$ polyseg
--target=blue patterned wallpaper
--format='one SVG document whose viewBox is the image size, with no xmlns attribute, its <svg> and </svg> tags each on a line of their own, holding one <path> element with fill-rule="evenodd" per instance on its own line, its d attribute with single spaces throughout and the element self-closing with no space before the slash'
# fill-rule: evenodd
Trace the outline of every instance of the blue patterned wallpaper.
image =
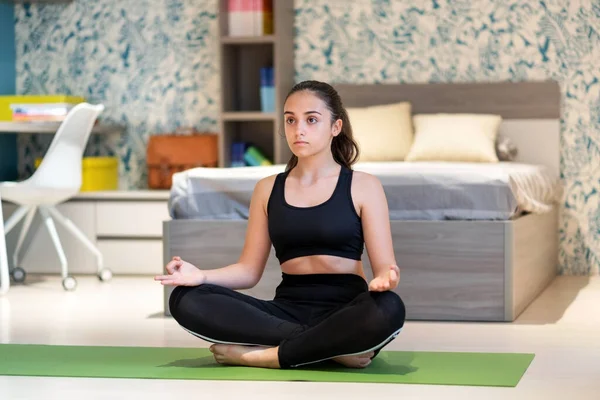
<svg viewBox="0 0 600 400">
<path fill-rule="evenodd" d="M 215 132 L 217 124 L 219 81 L 217 57 L 217 0 L 77 0 L 68 4 L 38 5 L 17 5 L 15 10 L 17 54 L 17 93 L 66 93 L 85 96 L 90 102 L 103 103 L 108 107 L 101 116 L 105 121 L 126 125 L 126 135 L 105 137 L 93 134 L 88 151 L 90 155 L 118 155 L 120 159 L 120 187 L 125 188 L 145 187 L 146 178 L 145 161 L 146 142 L 150 134 L 171 132 L 178 127 L 195 127 L 199 130 Z M 49 145 L 50 136 L 45 135 L 19 135 L 20 172 L 23 177 L 30 174 L 34 158 L 43 154 Z"/>
<path fill-rule="evenodd" d="M 319 79 L 331 82 L 369 83 L 486 81 L 555 79 L 561 83 L 563 98 L 561 175 L 566 189 L 561 215 L 560 269 L 562 273 L 586 275 L 600 272 L 600 32 L 600 2 L 557 0 L 542 1 L 444 0 L 399 1 L 383 0 L 355 0 L 350 8 L 347 0 L 296 0 L 296 80 Z M 18 91 L 24 93 L 60 91 L 85 94 L 92 101 L 104 102 L 108 107 L 105 117 L 128 125 L 128 134 L 121 140 L 95 140 L 90 151 L 99 154 L 117 152 L 122 160 L 123 187 L 143 187 L 145 143 L 149 134 L 171 130 L 178 125 L 194 125 L 202 129 L 215 129 L 218 110 L 217 0 L 75 0 L 71 5 L 16 6 Z M 21 146 L 26 161 L 45 146 L 43 137 L 26 137 Z"/>
</svg>

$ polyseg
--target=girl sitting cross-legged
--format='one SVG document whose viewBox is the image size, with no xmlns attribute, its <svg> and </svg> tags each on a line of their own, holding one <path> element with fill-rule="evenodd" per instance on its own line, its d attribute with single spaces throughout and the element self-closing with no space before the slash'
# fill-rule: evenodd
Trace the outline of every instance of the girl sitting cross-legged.
<svg viewBox="0 0 600 400">
<path fill-rule="evenodd" d="M 348 367 L 367 367 L 380 350 L 398 335 L 405 321 L 405 306 L 394 290 L 400 281 L 400 272 L 394 257 L 386 196 L 377 177 L 351 169 L 358 156 L 358 147 L 353 139 L 351 124 L 337 92 L 328 83 L 305 81 L 296 85 L 285 100 L 283 114 L 286 138 L 293 155 L 283 173 L 264 178 L 257 183 L 252 196 L 245 243 L 238 263 L 212 270 L 202 270 L 176 256 L 166 267 L 167 274 L 154 278 L 163 284 L 176 286 L 169 300 L 170 313 L 183 328 L 200 338 L 213 343 L 210 349 L 218 363 L 273 368 L 294 368 L 330 359 Z M 235 291 L 255 286 L 261 278 L 272 244 L 281 266 L 282 278 L 272 301 L 260 300 Z M 361 260 L 364 246 L 367 250 L 374 278 L 367 283 Z"/>
</svg>

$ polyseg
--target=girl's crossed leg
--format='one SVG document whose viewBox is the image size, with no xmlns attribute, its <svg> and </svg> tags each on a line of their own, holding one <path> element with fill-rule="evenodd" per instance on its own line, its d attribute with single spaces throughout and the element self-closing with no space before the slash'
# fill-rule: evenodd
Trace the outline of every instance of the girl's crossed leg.
<svg viewBox="0 0 600 400">
<path fill-rule="evenodd" d="M 336 305 L 331 303 L 327 287 L 322 285 L 306 293 L 306 301 L 286 301 L 287 294 L 285 285 L 280 285 L 276 298 L 271 301 L 260 300 L 224 287 L 208 284 L 195 287 L 176 287 L 170 298 L 170 311 L 178 323 L 189 332 L 216 345 L 210 346 L 216 360 L 223 363 L 274 368 L 291 368 L 331 359 L 349 367 L 366 367 L 381 348 L 394 339 L 404 324 L 405 314 L 404 304 L 398 295 L 392 292 L 378 292 L 360 291 L 351 301 Z M 299 292 L 291 288 L 290 293 Z"/>
</svg>

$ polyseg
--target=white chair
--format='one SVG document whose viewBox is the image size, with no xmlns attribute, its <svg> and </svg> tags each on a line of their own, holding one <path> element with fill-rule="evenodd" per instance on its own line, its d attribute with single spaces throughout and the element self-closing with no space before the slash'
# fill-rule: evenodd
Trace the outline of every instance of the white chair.
<svg viewBox="0 0 600 400">
<path fill-rule="evenodd" d="M 86 103 L 80 103 L 71 110 L 58 129 L 48 150 L 38 168 L 30 178 L 21 182 L 0 182 L 0 195 L 4 200 L 21 205 L 4 224 L 5 235 L 9 233 L 21 219 L 25 218 L 13 256 L 13 269 L 10 274 L 15 282 L 22 282 L 25 278 L 25 271 L 19 267 L 18 256 L 36 212 L 39 211 L 57 252 L 61 265 L 62 284 L 65 290 L 74 290 L 77 284 L 76 279 L 68 274 L 68 264 L 54 222 L 58 222 L 96 256 L 98 277 L 104 281 L 112 277 L 111 271 L 103 268 L 103 256 L 97 248 L 81 231 L 75 224 L 60 213 L 55 206 L 68 200 L 79 192 L 82 182 L 82 160 L 84 151 L 94 124 L 98 116 L 104 109 L 103 105 L 94 106 Z"/>
</svg>

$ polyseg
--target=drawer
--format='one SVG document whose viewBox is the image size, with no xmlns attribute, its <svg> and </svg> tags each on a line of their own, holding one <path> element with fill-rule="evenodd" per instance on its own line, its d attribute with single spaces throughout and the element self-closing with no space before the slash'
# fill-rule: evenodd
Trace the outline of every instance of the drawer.
<svg viewBox="0 0 600 400">
<path fill-rule="evenodd" d="M 163 221 L 171 219 L 168 212 L 168 201 L 123 202 L 101 201 L 96 204 L 96 215 L 97 235 L 99 238 L 114 237 L 133 237 L 162 238 L 162 225 Z"/>
<path fill-rule="evenodd" d="M 156 239 L 124 239 L 118 240 L 102 239 L 97 242 L 99 249 L 104 257 L 104 266 L 109 269 L 115 274 L 148 275 L 162 274 L 163 268 L 162 240 Z"/>
</svg>

